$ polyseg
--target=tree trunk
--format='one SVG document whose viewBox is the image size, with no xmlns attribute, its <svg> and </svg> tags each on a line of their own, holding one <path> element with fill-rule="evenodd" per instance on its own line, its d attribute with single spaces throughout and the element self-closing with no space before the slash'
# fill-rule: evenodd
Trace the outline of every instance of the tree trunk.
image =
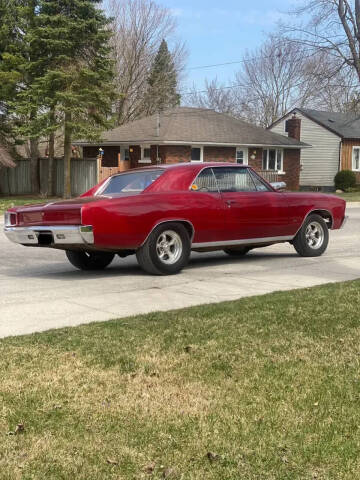
<svg viewBox="0 0 360 480">
<path fill-rule="evenodd" d="M 71 112 L 65 113 L 64 136 L 64 198 L 71 198 L 71 139 L 72 133 L 71 128 L 69 124 L 71 121 Z"/>
<path fill-rule="evenodd" d="M 36 195 L 40 192 L 39 169 L 39 158 L 38 143 L 38 139 L 34 138 L 30 138 L 30 159 L 31 181 L 31 192 Z"/>
<path fill-rule="evenodd" d="M 47 195 L 48 196 L 53 196 L 55 188 L 54 181 L 54 167 L 55 145 L 55 132 L 52 132 L 49 136 L 48 169 Z M 55 120 L 55 112 L 53 107 L 51 107 L 50 120 L 51 124 L 53 124 Z"/>
</svg>

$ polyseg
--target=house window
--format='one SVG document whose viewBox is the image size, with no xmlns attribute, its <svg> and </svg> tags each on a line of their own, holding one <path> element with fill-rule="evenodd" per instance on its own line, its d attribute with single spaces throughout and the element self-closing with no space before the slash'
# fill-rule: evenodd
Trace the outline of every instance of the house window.
<svg viewBox="0 0 360 480">
<path fill-rule="evenodd" d="M 236 151 L 236 163 L 243 165 L 247 165 L 248 163 L 248 150 L 243 148 L 237 148 Z"/>
<path fill-rule="evenodd" d="M 191 150 L 191 162 L 203 162 L 203 147 L 192 147 Z"/>
<path fill-rule="evenodd" d="M 360 146 L 355 146 L 353 147 L 352 158 L 352 170 L 355 171 L 360 171 Z"/>
<path fill-rule="evenodd" d="M 142 146 L 141 149 L 141 158 L 139 161 L 139 163 L 151 163 L 151 151 L 150 146 Z"/>
<path fill-rule="evenodd" d="M 274 171 L 283 172 L 283 150 L 281 149 L 264 149 L 263 152 L 263 170 L 267 170 Z"/>
</svg>

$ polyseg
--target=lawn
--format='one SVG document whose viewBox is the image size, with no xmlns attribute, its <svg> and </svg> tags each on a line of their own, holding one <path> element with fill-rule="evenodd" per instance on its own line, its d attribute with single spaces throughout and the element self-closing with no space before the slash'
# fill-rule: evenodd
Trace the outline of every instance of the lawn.
<svg viewBox="0 0 360 480">
<path fill-rule="evenodd" d="M 0 341 L 0 479 L 18 479 L 85 480 L 132 479 L 264 480 L 279 479 L 340 480 L 360 478 L 360 427 L 359 418 L 360 396 L 360 281 L 355 281 L 243 299 L 237 301 L 140 316 Z"/>
<path fill-rule="evenodd" d="M 360 202 L 360 191 L 354 191 L 356 192 L 351 192 L 347 193 L 347 192 L 336 194 L 338 196 L 342 198 L 348 202 Z"/>
<path fill-rule="evenodd" d="M 1 197 L 0 195 L 0 214 L 3 214 L 7 209 L 12 207 L 15 206 L 36 203 L 44 203 L 46 202 L 58 200 L 58 198 L 49 198 L 37 197 L 27 196 L 19 197 L 15 196 L 7 197 Z"/>
</svg>

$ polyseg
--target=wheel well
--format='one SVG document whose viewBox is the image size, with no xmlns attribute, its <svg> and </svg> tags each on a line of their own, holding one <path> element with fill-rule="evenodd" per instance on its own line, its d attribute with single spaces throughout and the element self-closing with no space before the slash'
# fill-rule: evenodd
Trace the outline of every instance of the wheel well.
<svg viewBox="0 0 360 480">
<path fill-rule="evenodd" d="M 333 219 L 332 215 L 329 211 L 320 209 L 316 210 L 314 210 L 308 213 L 309 214 L 305 217 L 307 218 L 309 215 L 316 214 L 320 215 L 325 221 L 328 227 L 328 229 L 331 229 L 333 225 Z"/>
<path fill-rule="evenodd" d="M 165 223 L 178 223 L 183 225 L 186 229 L 189 235 L 190 240 L 192 240 L 194 235 L 194 229 L 193 225 L 189 222 L 184 220 L 176 220 L 172 221 L 164 222 Z"/>
<path fill-rule="evenodd" d="M 169 223 L 175 223 L 182 224 L 186 229 L 189 235 L 191 242 L 193 238 L 195 233 L 192 223 L 186 220 L 179 220 L 175 219 L 173 220 L 167 220 L 160 222 L 153 227 L 151 231 L 148 235 L 146 239 L 143 243 L 145 243 L 147 239 L 150 235 L 155 229 L 157 226 L 162 225 Z"/>
</svg>

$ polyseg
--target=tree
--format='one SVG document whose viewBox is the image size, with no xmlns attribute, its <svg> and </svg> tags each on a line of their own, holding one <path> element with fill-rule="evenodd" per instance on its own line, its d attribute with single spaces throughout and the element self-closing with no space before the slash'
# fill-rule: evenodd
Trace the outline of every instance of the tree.
<svg viewBox="0 0 360 480">
<path fill-rule="evenodd" d="M 34 31 L 36 23 L 37 11 L 39 5 L 38 0 L 15 0 L 11 2 L 0 0 L 0 11 L 1 15 L 0 28 L 1 61 L 0 66 L 0 106 L 3 117 L 2 126 L 2 132 L 3 142 L 9 141 L 9 137 L 16 138 L 22 134 L 21 126 L 35 120 L 37 114 L 36 106 L 32 105 L 28 108 L 24 108 L 22 101 L 23 95 L 31 86 L 37 76 L 41 74 L 43 66 L 38 42 L 34 36 Z M 39 189 L 38 164 L 38 133 L 29 137 L 30 153 L 31 179 L 32 193 L 38 193 Z"/>
<path fill-rule="evenodd" d="M 294 10 L 297 19 L 304 20 L 303 24 L 298 22 L 290 27 L 283 27 L 283 30 L 288 36 L 289 41 L 296 42 L 309 52 L 315 52 L 321 54 L 331 55 L 333 58 L 334 74 L 345 67 L 349 68 L 355 72 L 357 77 L 357 82 L 356 87 L 359 87 L 360 77 L 360 0 L 307 0 L 302 2 L 301 6 Z"/>
<path fill-rule="evenodd" d="M 171 108 L 180 105 L 180 96 L 177 92 L 177 87 L 178 81 L 177 74 L 172 56 L 168 49 L 167 42 L 163 39 L 153 63 L 148 80 L 148 89 L 145 96 L 145 114 L 150 115 L 164 110 L 167 108 Z"/>
<path fill-rule="evenodd" d="M 63 128 L 64 142 L 64 196 L 68 198 L 71 194 L 70 164 L 71 158 L 71 144 L 74 137 L 93 139 L 98 138 L 102 130 L 110 126 L 111 103 L 114 99 L 113 72 L 110 56 L 108 20 L 98 6 L 101 0 L 72 0 L 69 4 L 68 0 L 41 0 L 37 21 L 38 27 L 36 33 L 37 41 L 42 47 L 49 66 L 45 72 L 35 80 L 32 87 L 21 95 L 25 106 L 36 105 L 38 114 L 26 127 L 29 133 L 37 131 L 44 135 L 53 134 L 57 128 Z"/>
<path fill-rule="evenodd" d="M 110 25 L 112 33 L 111 42 L 114 57 L 118 98 L 116 102 L 116 123 L 120 125 L 136 119 L 144 115 L 146 102 L 145 97 L 148 87 L 149 74 L 160 45 L 164 38 L 171 40 L 171 53 L 178 80 L 180 78 L 186 57 L 186 52 L 183 43 L 175 40 L 174 36 L 176 29 L 176 22 L 171 10 L 161 6 L 151 0 L 106 0 L 104 4 L 108 13 L 113 19 Z"/>
<path fill-rule="evenodd" d="M 227 86 L 219 82 L 217 78 L 210 80 L 205 79 L 205 89 L 199 92 L 194 84 L 192 91 L 184 95 L 184 99 L 187 104 L 193 106 L 206 109 L 212 109 L 220 113 L 225 113 L 235 117 L 241 118 L 241 112 L 236 95 L 236 88 L 238 87 Z"/>
</svg>

